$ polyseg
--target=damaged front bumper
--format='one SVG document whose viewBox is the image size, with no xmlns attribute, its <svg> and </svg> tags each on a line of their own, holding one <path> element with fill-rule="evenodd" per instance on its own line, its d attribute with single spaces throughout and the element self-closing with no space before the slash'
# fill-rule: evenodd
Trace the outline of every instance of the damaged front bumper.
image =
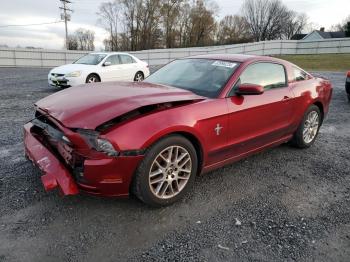
<svg viewBox="0 0 350 262">
<path fill-rule="evenodd" d="M 64 154 L 58 152 L 53 148 L 47 146 L 40 133 L 35 130 L 39 127 L 30 122 L 24 126 L 24 144 L 26 157 L 32 161 L 43 173 L 41 179 L 46 192 L 57 188 L 65 195 L 74 195 L 80 192 L 96 195 L 112 197 L 127 197 L 129 194 L 130 185 L 134 173 L 138 165 L 143 158 L 143 155 L 132 155 L 124 154 L 117 157 L 111 157 L 107 156 L 100 158 L 90 158 L 86 157 L 77 167 L 73 167 L 65 161 Z M 57 131 L 52 133 L 52 130 L 46 128 L 46 131 L 53 137 L 58 135 Z"/>
<path fill-rule="evenodd" d="M 44 174 L 41 178 L 43 184 L 46 191 L 50 191 L 58 187 L 64 195 L 74 195 L 79 193 L 77 185 L 67 169 L 59 161 L 39 140 L 34 137 L 30 131 L 33 126 L 31 123 L 27 123 L 24 127 L 24 139 L 25 151 L 26 157 L 30 159 Z"/>
</svg>

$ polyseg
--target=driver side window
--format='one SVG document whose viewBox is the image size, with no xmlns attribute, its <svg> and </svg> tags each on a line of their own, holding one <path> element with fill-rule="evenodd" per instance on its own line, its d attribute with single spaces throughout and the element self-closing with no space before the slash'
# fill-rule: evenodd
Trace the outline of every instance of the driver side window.
<svg viewBox="0 0 350 262">
<path fill-rule="evenodd" d="M 120 63 L 118 55 L 112 55 L 108 57 L 105 62 L 111 62 L 111 65 L 116 65 L 120 64 Z"/>
<path fill-rule="evenodd" d="M 265 91 L 275 88 L 287 87 L 286 75 L 285 71 L 284 66 L 278 64 L 265 62 L 256 63 L 248 66 L 240 76 L 233 89 L 231 92 L 232 96 L 240 84 L 252 84 L 259 85 L 263 86 Z"/>
</svg>

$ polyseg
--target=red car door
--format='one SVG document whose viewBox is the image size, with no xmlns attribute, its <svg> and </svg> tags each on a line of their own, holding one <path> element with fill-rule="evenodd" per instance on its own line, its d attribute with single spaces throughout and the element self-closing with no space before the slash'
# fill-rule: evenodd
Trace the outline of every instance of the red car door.
<svg viewBox="0 0 350 262">
<path fill-rule="evenodd" d="M 292 123 L 293 109 L 292 102 L 294 97 L 288 83 L 285 67 L 281 64 L 265 62 L 260 62 L 250 65 L 244 70 L 230 93 L 230 97 L 226 98 L 228 104 L 229 114 L 229 133 L 228 137 L 230 148 L 230 156 L 236 156 L 257 149 L 266 145 L 280 140 L 287 135 L 288 129 Z M 260 85 L 264 87 L 264 93 L 257 95 L 237 95 L 235 92 L 240 84 L 249 84 L 247 83 Z"/>
</svg>

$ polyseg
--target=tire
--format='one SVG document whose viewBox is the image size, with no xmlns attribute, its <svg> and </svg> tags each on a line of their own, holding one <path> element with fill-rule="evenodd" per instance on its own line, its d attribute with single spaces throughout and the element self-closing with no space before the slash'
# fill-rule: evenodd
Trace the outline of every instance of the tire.
<svg viewBox="0 0 350 262">
<path fill-rule="evenodd" d="M 93 74 L 89 74 L 86 79 L 86 83 L 88 83 L 101 82 L 100 78 L 97 74 L 91 73 Z"/>
<path fill-rule="evenodd" d="M 348 102 L 350 102 L 350 94 L 347 94 Z"/>
<path fill-rule="evenodd" d="M 145 156 L 138 168 L 133 179 L 133 186 L 132 191 L 139 199 L 148 205 L 155 207 L 167 206 L 177 201 L 183 197 L 193 185 L 198 166 L 198 160 L 195 148 L 189 140 L 179 135 L 172 135 L 164 138 L 154 144 L 146 151 Z M 164 160 L 168 159 L 169 155 L 172 155 L 170 163 Z M 183 169 L 187 172 L 181 171 L 180 167 L 183 164 Z M 175 159 L 179 160 L 182 156 L 182 159 L 177 163 Z"/>
<path fill-rule="evenodd" d="M 135 74 L 134 81 L 139 82 L 143 81 L 144 79 L 144 74 L 140 71 L 139 71 Z"/>
<path fill-rule="evenodd" d="M 307 110 L 304 115 L 301 123 L 300 124 L 291 141 L 292 145 L 293 145 L 299 148 L 307 148 L 311 146 L 315 141 L 317 137 L 319 130 L 320 127 L 322 123 L 322 115 L 319 108 L 315 105 L 311 105 Z M 312 122 L 313 116 L 316 117 L 315 122 Z"/>
</svg>

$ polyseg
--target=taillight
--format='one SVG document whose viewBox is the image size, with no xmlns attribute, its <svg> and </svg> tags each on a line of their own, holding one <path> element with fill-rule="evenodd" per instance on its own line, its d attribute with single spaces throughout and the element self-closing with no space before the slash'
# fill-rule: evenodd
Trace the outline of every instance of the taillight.
<svg viewBox="0 0 350 262">
<path fill-rule="evenodd" d="M 347 77 L 350 77 L 350 71 L 347 72 Z"/>
</svg>

